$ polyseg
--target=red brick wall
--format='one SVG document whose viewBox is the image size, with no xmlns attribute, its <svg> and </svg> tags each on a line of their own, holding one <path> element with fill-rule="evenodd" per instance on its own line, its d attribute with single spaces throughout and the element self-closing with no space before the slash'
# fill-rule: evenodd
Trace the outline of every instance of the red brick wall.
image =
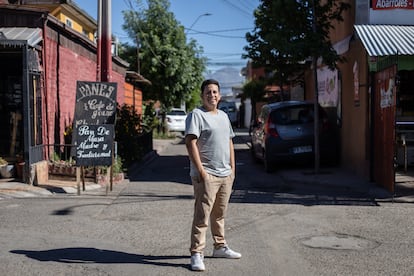
<svg viewBox="0 0 414 276">
<path fill-rule="evenodd" d="M 57 76 L 57 43 L 46 35 L 45 40 L 45 53 L 43 62 L 44 62 L 45 77 L 46 107 L 46 116 L 44 125 L 47 125 L 46 129 L 46 135 L 47 139 L 45 143 L 50 144 L 54 143 L 54 130 L 55 120 L 57 109 L 57 82 L 56 84 Z"/>
<path fill-rule="evenodd" d="M 46 106 L 46 116 L 44 124 L 45 135 L 47 144 L 64 143 L 64 135 L 65 127 L 70 126 L 73 122 L 75 106 L 76 92 L 76 85 L 77 81 L 96 81 L 96 58 L 95 54 L 72 41 L 62 36 L 58 39 L 57 33 L 53 30 L 46 28 L 45 43 L 45 55 L 44 64 L 45 70 Z M 112 77 L 111 82 L 117 82 L 117 102 L 122 105 L 125 101 L 124 88 L 124 75 L 118 71 L 112 71 Z M 60 141 L 55 141 L 55 134 L 56 128 L 59 128 L 59 133 Z M 58 119 L 59 126 L 56 125 Z M 60 43 L 58 47 L 58 40 Z"/>
<path fill-rule="evenodd" d="M 125 92 L 124 88 L 125 80 L 124 82 L 125 76 L 115 71 L 112 71 L 112 77 L 111 82 L 117 82 L 117 102 L 119 105 L 123 105 L 125 102 Z"/>
<path fill-rule="evenodd" d="M 62 142 L 64 136 L 63 132 L 66 127 L 70 126 L 73 122 L 75 106 L 77 81 L 96 81 L 96 63 L 78 54 L 67 48 L 60 46 L 59 49 L 59 90 L 60 112 L 60 138 Z"/>
</svg>

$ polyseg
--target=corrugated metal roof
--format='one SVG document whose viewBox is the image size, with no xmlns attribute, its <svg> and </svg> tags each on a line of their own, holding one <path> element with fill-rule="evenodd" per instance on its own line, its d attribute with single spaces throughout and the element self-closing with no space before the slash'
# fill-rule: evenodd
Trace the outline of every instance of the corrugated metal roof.
<svg viewBox="0 0 414 276">
<path fill-rule="evenodd" d="M 402 55 L 414 55 L 414 26 L 388 25 L 354 25 L 355 29 L 365 48 L 370 56 L 377 56 Z"/>
<path fill-rule="evenodd" d="M 26 43 L 33 47 L 37 45 L 42 39 L 42 30 L 39 28 L 16 27 L 15 27 L 0 27 L 0 44 L 10 46 L 21 46 Z"/>
</svg>

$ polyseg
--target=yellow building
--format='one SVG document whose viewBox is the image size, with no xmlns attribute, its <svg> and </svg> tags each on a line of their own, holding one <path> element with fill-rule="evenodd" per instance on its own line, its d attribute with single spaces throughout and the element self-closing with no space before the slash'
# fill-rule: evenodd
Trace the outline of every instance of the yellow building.
<svg viewBox="0 0 414 276">
<path fill-rule="evenodd" d="M 74 1 L 70 0 L 24 0 L 26 1 L 21 1 L 23 5 L 31 7 L 44 9 L 48 11 L 49 13 L 67 26 L 84 35 L 90 39 L 91 41 L 95 41 L 96 34 L 97 30 L 97 23 L 95 19 L 90 16 L 87 12 L 78 7 Z"/>
</svg>

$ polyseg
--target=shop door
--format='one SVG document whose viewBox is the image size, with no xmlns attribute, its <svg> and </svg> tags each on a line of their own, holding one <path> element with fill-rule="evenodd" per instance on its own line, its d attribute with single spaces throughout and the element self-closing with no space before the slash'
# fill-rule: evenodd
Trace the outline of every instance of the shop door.
<svg viewBox="0 0 414 276">
<path fill-rule="evenodd" d="M 374 152 L 373 154 L 374 158 L 373 162 L 374 166 L 374 181 L 385 188 L 390 192 L 394 192 L 394 184 L 395 178 L 394 165 L 395 143 L 395 123 L 396 101 L 396 94 L 395 77 L 397 73 L 397 66 L 393 65 L 380 71 L 375 74 L 375 83 L 374 124 Z"/>
</svg>

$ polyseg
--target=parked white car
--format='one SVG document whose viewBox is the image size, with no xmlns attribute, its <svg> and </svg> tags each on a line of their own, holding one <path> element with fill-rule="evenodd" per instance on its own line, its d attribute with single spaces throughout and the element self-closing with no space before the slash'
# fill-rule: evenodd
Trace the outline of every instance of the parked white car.
<svg viewBox="0 0 414 276">
<path fill-rule="evenodd" d="M 165 123 L 166 127 L 169 132 L 180 132 L 184 133 L 185 131 L 185 123 L 186 117 L 187 115 L 185 111 L 181 109 L 173 108 L 166 114 Z"/>
</svg>

